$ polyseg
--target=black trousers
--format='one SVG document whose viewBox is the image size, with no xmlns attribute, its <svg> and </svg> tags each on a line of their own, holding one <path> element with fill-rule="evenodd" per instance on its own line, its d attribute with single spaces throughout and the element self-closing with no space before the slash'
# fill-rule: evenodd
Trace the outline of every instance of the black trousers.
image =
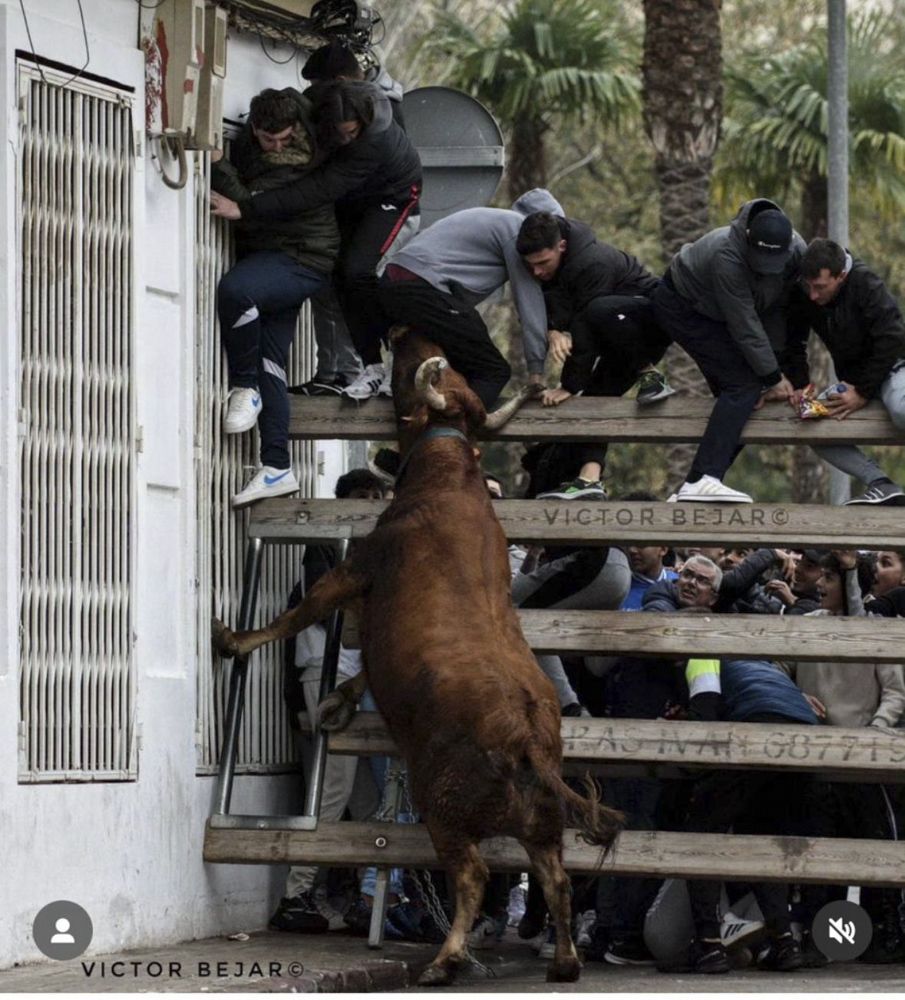
<svg viewBox="0 0 905 1000">
<path fill-rule="evenodd" d="M 483 319 L 474 308 L 418 278 L 393 280 L 387 273 L 380 279 L 379 294 L 382 311 L 390 322 L 407 324 L 443 349 L 452 367 L 463 376 L 488 411 L 510 378 L 511 370 L 507 361 L 493 343 Z"/>
<path fill-rule="evenodd" d="M 416 189 L 409 200 L 401 203 L 387 202 L 351 212 L 338 209 L 337 218 L 341 235 L 341 249 L 334 273 L 334 282 L 345 320 L 354 345 L 365 365 L 380 362 L 380 342 L 386 335 L 390 322 L 381 309 L 378 288 L 377 266 L 380 261 L 390 251 L 403 245 L 415 233 L 419 220 L 418 193 Z"/>
<path fill-rule="evenodd" d="M 652 299 L 655 319 L 661 328 L 690 355 L 697 364 L 717 399 L 686 480 L 694 483 L 706 474 L 722 480 L 741 447 L 739 443 L 742 431 L 761 395 L 763 382 L 750 366 L 728 331 L 728 325 L 700 314 L 664 280 L 655 291 Z"/>
</svg>

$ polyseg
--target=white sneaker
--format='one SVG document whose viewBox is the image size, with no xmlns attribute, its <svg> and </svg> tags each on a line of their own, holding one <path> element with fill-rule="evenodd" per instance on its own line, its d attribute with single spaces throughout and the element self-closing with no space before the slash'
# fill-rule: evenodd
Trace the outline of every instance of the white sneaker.
<svg viewBox="0 0 905 1000">
<path fill-rule="evenodd" d="M 392 397 L 392 361 L 389 359 L 385 365 L 386 373 L 377 391 L 377 395 L 390 398 Z"/>
<path fill-rule="evenodd" d="M 344 390 L 344 395 L 357 400 L 366 400 L 377 394 L 387 376 L 385 366 L 381 363 L 369 364 L 360 375 L 348 386 Z"/>
<path fill-rule="evenodd" d="M 223 422 L 223 431 L 227 434 L 236 434 L 246 432 L 255 426 L 262 408 L 260 392 L 257 388 L 238 387 L 231 390 L 227 398 L 227 410 Z"/>
<path fill-rule="evenodd" d="M 299 491 L 300 487 L 291 468 L 287 469 L 279 469 L 272 467 L 265 466 L 258 470 L 242 491 L 235 495 L 230 503 L 233 508 L 239 508 L 261 499 L 282 496 Z"/>
<path fill-rule="evenodd" d="M 722 919 L 720 934 L 723 945 L 726 949 L 752 945 L 764 937 L 765 926 L 764 921 L 743 919 L 736 916 L 732 912 L 727 912 Z"/>
<path fill-rule="evenodd" d="M 576 948 L 587 949 L 591 945 L 593 931 L 597 921 L 597 910 L 589 909 L 580 914 L 575 921 L 575 934 L 574 941 Z"/>
<path fill-rule="evenodd" d="M 685 482 L 679 489 L 677 495 L 677 501 L 720 502 L 743 503 L 753 503 L 752 497 L 745 493 L 732 489 L 713 476 L 703 475 L 697 482 Z"/>
</svg>

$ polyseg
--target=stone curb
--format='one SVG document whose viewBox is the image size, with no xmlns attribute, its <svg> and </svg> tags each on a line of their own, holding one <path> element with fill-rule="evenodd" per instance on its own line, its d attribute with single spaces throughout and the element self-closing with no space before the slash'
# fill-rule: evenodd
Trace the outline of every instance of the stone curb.
<svg viewBox="0 0 905 1000">
<path fill-rule="evenodd" d="M 341 970 L 307 970 L 297 978 L 278 977 L 260 981 L 254 988 L 254 992 L 295 993 L 311 993 L 388 992 L 401 990 L 409 986 L 413 978 L 413 972 L 408 963 L 396 960 L 377 960 Z"/>
</svg>

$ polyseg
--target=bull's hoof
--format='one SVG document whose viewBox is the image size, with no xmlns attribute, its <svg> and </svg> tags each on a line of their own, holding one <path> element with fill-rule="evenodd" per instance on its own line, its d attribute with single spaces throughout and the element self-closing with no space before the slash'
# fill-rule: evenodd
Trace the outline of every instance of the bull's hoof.
<svg viewBox="0 0 905 1000">
<path fill-rule="evenodd" d="M 328 732 L 340 731 L 348 726 L 355 712 L 355 705 L 348 699 L 335 690 L 319 704 L 317 711 L 317 717 L 320 728 Z"/>
<path fill-rule="evenodd" d="M 213 618 L 211 624 L 211 639 L 213 647 L 218 651 L 220 655 L 226 658 L 232 658 L 238 655 L 238 649 L 233 633 L 223 622 L 216 618 Z"/>
<path fill-rule="evenodd" d="M 437 965 L 431 964 L 426 967 L 417 980 L 417 985 L 422 986 L 443 986 L 451 984 L 454 979 L 454 970 L 448 965 Z"/>
<path fill-rule="evenodd" d="M 568 959 L 560 963 L 553 962 L 548 968 L 546 976 L 546 982 L 574 982 L 578 981 L 581 971 L 581 962 L 576 958 L 572 959 Z"/>
</svg>

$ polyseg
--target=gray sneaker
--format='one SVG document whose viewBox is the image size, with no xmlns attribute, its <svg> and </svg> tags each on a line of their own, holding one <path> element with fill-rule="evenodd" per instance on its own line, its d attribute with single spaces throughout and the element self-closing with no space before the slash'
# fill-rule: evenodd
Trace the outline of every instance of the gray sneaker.
<svg viewBox="0 0 905 1000">
<path fill-rule="evenodd" d="M 648 405 L 666 398 L 677 392 L 669 384 L 666 376 L 657 369 L 643 372 L 638 381 L 638 389 L 635 401 L 640 405 Z"/>
<path fill-rule="evenodd" d="M 905 505 L 905 491 L 895 483 L 887 482 L 878 482 L 870 485 L 864 493 L 847 501 L 846 505 Z"/>
</svg>

